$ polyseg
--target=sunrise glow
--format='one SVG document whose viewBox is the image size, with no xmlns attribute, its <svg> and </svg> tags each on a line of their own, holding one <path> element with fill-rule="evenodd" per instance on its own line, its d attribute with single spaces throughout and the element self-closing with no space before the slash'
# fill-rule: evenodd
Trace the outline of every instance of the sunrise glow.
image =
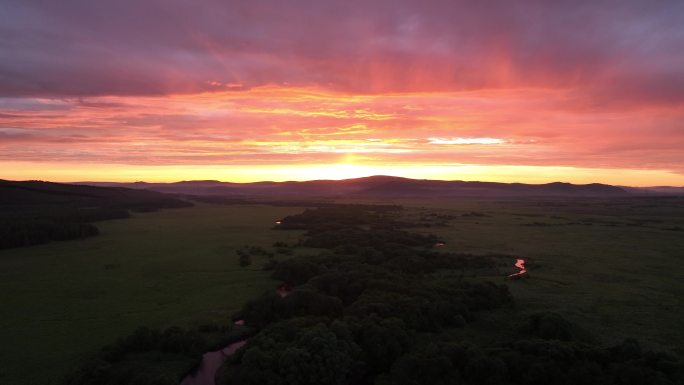
<svg viewBox="0 0 684 385">
<path fill-rule="evenodd" d="M 404 2 L 391 6 L 370 5 L 362 10 L 352 6 L 311 3 L 308 17 L 277 1 L 267 10 L 250 4 L 217 4 L 188 14 L 182 5 L 163 4 L 165 19 L 135 18 L 126 23 L 111 22 L 124 7 L 94 4 L 79 10 L 79 23 L 73 23 L 74 10 L 54 4 L 37 7 L 15 2 L 7 7 L 4 28 L 17 36 L 12 44 L 0 40 L 0 179 L 39 179 L 59 181 L 168 181 L 206 179 L 232 181 L 336 179 L 380 174 L 422 178 L 544 183 L 554 181 L 611 183 L 625 185 L 684 185 L 684 90 L 680 24 L 662 9 L 627 6 L 610 10 L 610 20 L 594 8 L 578 6 L 571 9 L 555 3 L 500 4 L 490 8 L 470 3 L 441 4 Z M 160 11 L 148 3 L 138 11 L 144 14 Z M 474 24 L 472 15 L 497 22 Z M 545 14 L 530 24 L 530 16 Z"/>
</svg>

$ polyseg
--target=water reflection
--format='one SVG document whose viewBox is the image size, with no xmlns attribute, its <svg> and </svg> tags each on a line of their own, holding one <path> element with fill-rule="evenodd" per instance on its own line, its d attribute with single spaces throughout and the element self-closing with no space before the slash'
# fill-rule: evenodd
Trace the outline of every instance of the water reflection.
<svg viewBox="0 0 684 385">
<path fill-rule="evenodd" d="M 218 351 L 208 352 L 204 354 L 200 365 L 192 374 L 188 375 L 182 380 L 181 385 L 215 385 L 215 377 L 218 370 L 223 364 L 228 356 L 233 354 L 247 342 L 247 340 L 243 340 L 231 344 Z M 292 288 L 284 283 L 276 289 L 276 293 L 283 298 L 287 297 Z M 241 319 L 235 321 L 234 324 L 239 325 L 244 325 L 245 321 Z"/>
<path fill-rule="evenodd" d="M 246 340 L 242 340 L 229 345 L 218 351 L 208 352 L 204 354 L 200 365 L 195 372 L 185 377 L 181 383 L 181 385 L 215 385 L 215 376 L 218 370 L 225 361 L 227 357 L 233 354 L 246 343 Z"/>
<path fill-rule="evenodd" d="M 527 273 L 527 271 L 525 267 L 525 260 L 523 259 L 517 259 L 515 265 L 515 267 L 519 269 L 520 270 L 516 273 L 510 274 L 507 278 L 511 279 L 512 278 L 518 278 L 522 276 Z"/>
</svg>

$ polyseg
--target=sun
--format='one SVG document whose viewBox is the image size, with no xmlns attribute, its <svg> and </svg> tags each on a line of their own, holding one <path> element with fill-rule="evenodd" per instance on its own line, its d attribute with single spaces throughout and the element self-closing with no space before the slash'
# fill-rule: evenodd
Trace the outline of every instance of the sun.
<svg viewBox="0 0 684 385">
<path fill-rule="evenodd" d="M 312 165 L 299 168 L 297 171 L 298 176 L 304 179 L 331 180 L 350 179 L 370 176 L 380 174 L 381 172 L 380 168 L 370 166 L 347 163 L 335 163 L 337 164 L 319 165 Z"/>
<path fill-rule="evenodd" d="M 330 179 L 345 179 L 356 178 L 373 175 L 373 173 L 369 167 L 360 165 L 350 164 L 335 164 L 330 167 Z"/>
</svg>

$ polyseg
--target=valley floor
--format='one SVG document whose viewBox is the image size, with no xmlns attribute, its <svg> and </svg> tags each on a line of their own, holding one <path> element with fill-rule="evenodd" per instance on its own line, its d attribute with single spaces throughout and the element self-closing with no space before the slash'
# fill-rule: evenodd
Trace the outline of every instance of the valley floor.
<svg viewBox="0 0 684 385">
<path fill-rule="evenodd" d="M 277 241 L 293 242 L 298 234 L 271 231 L 275 219 L 301 211 L 295 207 L 199 205 L 191 208 L 174 209 L 144 214 L 135 214 L 134 218 L 96 223 L 101 232 L 99 236 L 83 240 L 57 242 L 29 247 L 0 250 L 0 348 L 0 384 L 50 384 L 58 380 L 87 354 L 93 352 L 140 327 L 195 326 L 204 322 L 223 321 L 251 298 L 275 286 L 261 268 L 267 257 L 255 256 L 252 266 L 244 268 L 237 264 L 236 250 L 246 245 L 270 245 Z"/>
<path fill-rule="evenodd" d="M 133 218 L 97 223 L 102 234 L 94 238 L 0 251 L 0 357 L 0 384 L 51 384 L 72 368 L 81 358 L 139 327 L 196 326 L 204 322 L 224 322 L 249 299 L 278 286 L 261 267 L 269 258 L 255 254 L 251 267 L 239 267 L 235 251 L 249 244 L 271 249 L 274 242 L 295 243 L 301 232 L 271 230 L 275 220 L 301 212 L 304 208 L 257 205 L 202 205 L 138 215 Z M 608 345 L 629 337 L 638 338 L 645 348 L 684 352 L 684 309 L 681 300 L 684 296 L 684 200 L 647 198 L 620 200 L 520 200 L 396 201 L 406 207 L 404 219 L 420 226 L 415 231 L 434 234 L 445 241 L 444 251 L 476 253 L 503 253 L 526 258 L 529 279 L 503 282 L 506 272 L 512 272 L 514 260 L 502 260 L 497 273 L 487 278 L 497 283 L 507 283 L 515 299 L 517 309 L 522 312 L 555 311 L 590 330 Z M 505 325 L 505 315 L 490 321 Z M 308 252 L 299 248 L 294 253 Z"/>
</svg>

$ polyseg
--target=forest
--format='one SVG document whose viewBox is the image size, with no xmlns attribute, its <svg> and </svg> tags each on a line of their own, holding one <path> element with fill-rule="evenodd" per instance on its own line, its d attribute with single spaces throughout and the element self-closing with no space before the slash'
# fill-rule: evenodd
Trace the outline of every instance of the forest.
<svg viewBox="0 0 684 385">
<path fill-rule="evenodd" d="M 122 188 L 104 188 L 89 186 L 70 185 L 36 181 L 23 182 L 5 181 L 0 180 L 0 249 L 33 245 L 56 241 L 84 238 L 99 235 L 99 230 L 93 222 L 105 220 L 129 218 L 129 211 L 148 212 L 163 208 L 174 208 L 187 207 L 193 204 L 162 193 Z"/>
<path fill-rule="evenodd" d="M 401 206 L 342 205 L 316 208 L 283 218 L 274 227 L 274 231 L 305 230 L 298 243 L 287 247 L 314 250 L 313 254 L 274 259 L 263 267 L 272 271 L 272 278 L 287 289 L 287 296 L 271 291 L 251 300 L 224 325 L 206 326 L 195 331 L 176 328 L 162 331 L 142 330 L 101 351 L 66 378 L 64 384 L 178 384 L 181 378 L 148 375 L 163 370 L 164 366 L 182 359 L 190 373 L 211 340 L 217 333 L 224 344 L 246 338 L 248 343 L 228 359 L 218 376 L 220 384 L 264 385 L 351 384 L 402 385 L 439 384 L 681 384 L 684 380 L 684 369 L 679 355 L 643 349 L 635 338 L 626 335 L 623 342 L 609 346 L 601 345 L 594 333 L 554 312 L 542 311 L 530 314 L 521 310 L 507 285 L 486 279 L 503 260 L 513 262 L 521 256 L 496 254 L 478 255 L 440 251 L 435 246 L 441 238 L 413 229 L 418 225 L 400 220 Z M 494 321 L 504 315 L 506 327 Z M 237 321 L 245 326 L 231 325 Z"/>
</svg>

